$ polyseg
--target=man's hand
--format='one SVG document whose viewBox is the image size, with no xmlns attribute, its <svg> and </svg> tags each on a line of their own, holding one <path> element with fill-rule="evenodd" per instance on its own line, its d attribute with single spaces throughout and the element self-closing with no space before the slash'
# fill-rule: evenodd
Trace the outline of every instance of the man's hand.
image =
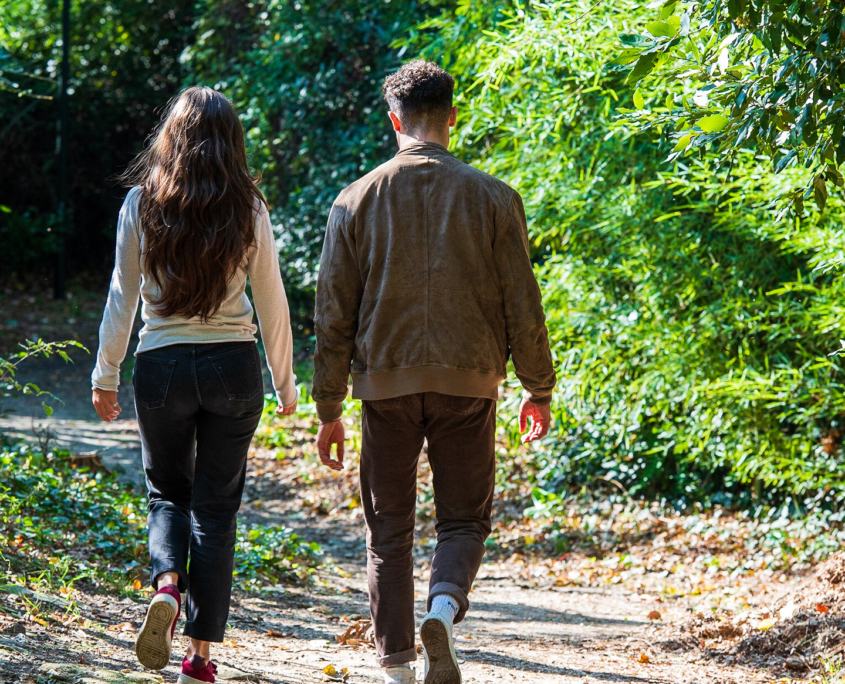
<svg viewBox="0 0 845 684">
<path fill-rule="evenodd" d="M 548 434 L 551 422 L 550 409 L 550 405 L 537 405 L 524 398 L 520 407 L 519 422 L 520 432 L 524 433 L 528 426 L 528 419 L 531 418 L 531 428 L 529 432 L 523 436 L 521 440 L 523 444 L 529 443 L 542 438 Z"/>
<path fill-rule="evenodd" d="M 296 400 L 294 403 L 286 407 L 279 404 L 275 411 L 276 415 L 281 416 L 288 416 L 293 415 L 296 411 L 298 402 Z"/>
<path fill-rule="evenodd" d="M 94 389 L 92 395 L 92 402 L 99 417 L 106 422 L 110 422 L 118 418 L 121 410 L 117 400 L 117 392 L 98 389 Z"/>
<path fill-rule="evenodd" d="M 323 464 L 334 470 L 339 471 L 343 469 L 344 444 L 345 433 L 343 423 L 339 420 L 333 422 L 320 425 L 317 434 L 317 445 L 320 458 Z M 336 445 L 336 459 L 332 459 L 331 454 L 331 449 L 332 445 Z"/>
</svg>

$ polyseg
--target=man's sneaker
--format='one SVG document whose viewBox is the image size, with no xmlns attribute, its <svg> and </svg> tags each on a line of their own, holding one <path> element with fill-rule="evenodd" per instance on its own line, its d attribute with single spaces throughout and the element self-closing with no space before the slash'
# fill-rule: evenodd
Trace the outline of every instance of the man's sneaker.
<svg viewBox="0 0 845 684">
<path fill-rule="evenodd" d="M 425 659 L 425 675 L 424 684 L 461 684 L 462 680 L 457 661 L 452 634 L 452 622 L 451 613 L 443 611 L 432 611 L 423 620 L 420 626 L 420 637 L 424 649 Z"/>
<path fill-rule="evenodd" d="M 384 672 L 384 684 L 415 684 L 416 681 L 414 669 L 408 664 L 402 664 L 404 665 L 392 666 L 387 667 Z"/>
<path fill-rule="evenodd" d="M 207 661 L 198 655 L 194 655 L 190 659 L 184 658 L 182 662 L 182 671 L 177 681 L 177 684 L 214 684 L 217 671 L 217 667 L 211 660 Z"/>
<path fill-rule="evenodd" d="M 137 638 L 135 648 L 138 661 L 144 666 L 150 669 L 159 670 L 165 668 L 169 662 L 171 654 L 171 646 L 177 620 L 180 614 L 181 602 L 181 596 L 176 586 L 168 585 L 157 592 L 150 603 L 144 623 Z"/>
</svg>

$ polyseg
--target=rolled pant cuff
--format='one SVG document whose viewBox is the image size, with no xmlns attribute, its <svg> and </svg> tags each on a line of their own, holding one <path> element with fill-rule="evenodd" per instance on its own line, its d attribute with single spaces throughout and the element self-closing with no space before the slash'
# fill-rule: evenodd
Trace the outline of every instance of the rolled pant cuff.
<svg viewBox="0 0 845 684">
<path fill-rule="evenodd" d="M 379 656 L 377 659 L 380 666 L 384 668 L 394 666 L 400 665 L 416 661 L 417 654 L 415 647 L 401 652 L 384 656 Z"/>
<path fill-rule="evenodd" d="M 448 594 L 457 600 L 459 605 L 459 612 L 455 619 L 454 624 L 460 623 L 464 618 L 469 606 L 469 602 L 467 594 L 463 589 L 456 585 L 448 582 L 439 582 L 430 587 L 426 610 L 430 611 L 432 603 L 434 597 L 441 594 Z"/>
<path fill-rule="evenodd" d="M 206 624 L 190 621 L 185 624 L 183 634 L 189 637 L 197 640 L 218 643 L 222 643 L 225 632 L 225 625 Z"/>
<path fill-rule="evenodd" d="M 188 587 L 187 572 L 176 567 L 174 562 L 167 561 L 165 562 L 158 562 L 153 564 L 150 571 L 150 583 L 153 588 L 157 590 L 157 580 L 160 575 L 169 572 L 175 572 L 178 576 L 178 580 L 177 587 L 181 593 L 185 593 Z"/>
</svg>

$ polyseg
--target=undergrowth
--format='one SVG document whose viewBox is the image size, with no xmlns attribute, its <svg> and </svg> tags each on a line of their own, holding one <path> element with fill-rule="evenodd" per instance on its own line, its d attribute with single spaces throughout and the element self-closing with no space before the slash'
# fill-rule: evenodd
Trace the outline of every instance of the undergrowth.
<svg viewBox="0 0 845 684">
<path fill-rule="evenodd" d="M 148 561 L 146 541 L 146 499 L 118 481 L 115 475 L 97 467 L 79 467 L 68 451 L 53 451 L 45 454 L 29 444 L 0 446 L 0 585 L 25 586 L 67 594 L 75 584 L 86 584 L 103 590 L 128 593 L 143 591 L 148 581 Z M 321 562 L 322 552 L 318 544 L 307 542 L 286 528 L 240 525 L 238 532 L 235 567 L 238 589 L 253 590 L 282 582 L 307 582 Z"/>
</svg>

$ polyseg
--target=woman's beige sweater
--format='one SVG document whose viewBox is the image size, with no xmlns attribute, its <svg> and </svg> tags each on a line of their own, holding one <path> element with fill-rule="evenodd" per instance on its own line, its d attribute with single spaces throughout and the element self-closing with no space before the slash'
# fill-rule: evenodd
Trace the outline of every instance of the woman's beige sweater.
<svg viewBox="0 0 845 684">
<path fill-rule="evenodd" d="M 143 266 L 144 236 L 139 224 L 137 211 L 140 188 L 133 188 L 125 199 L 118 222 L 116 260 L 99 335 L 99 348 L 92 380 L 93 388 L 116 391 L 119 384 L 119 368 L 125 357 L 140 298 L 143 324 L 135 354 L 174 344 L 243 341 L 255 342 L 257 328 L 253 321 L 253 308 L 245 292 L 247 277 L 250 281 L 268 363 L 279 402 L 285 407 L 293 404 L 297 397 L 292 364 L 292 338 L 288 307 L 279 267 L 274 235 L 266 207 L 262 205 L 256 218 L 255 243 L 248 253 L 246 261 L 229 283 L 227 295 L 217 313 L 206 323 L 195 317 L 160 317 L 150 303 L 158 298 L 160 291 L 154 280 L 145 274 Z"/>
</svg>

